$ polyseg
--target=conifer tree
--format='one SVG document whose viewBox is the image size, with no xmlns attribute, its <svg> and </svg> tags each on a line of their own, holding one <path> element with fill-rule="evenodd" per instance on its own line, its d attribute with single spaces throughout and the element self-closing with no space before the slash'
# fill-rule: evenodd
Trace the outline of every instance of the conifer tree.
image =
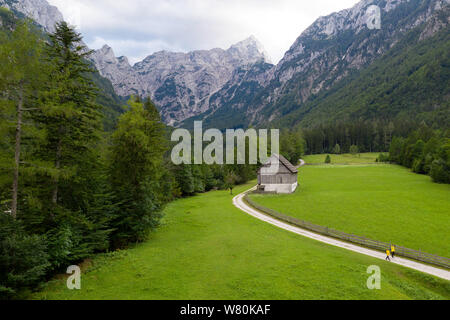
<svg viewBox="0 0 450 320">
<path fill-rule="evenodd" d="M 89 154 L 95 153 L 94 144 L 98 139 L 101 126 L 99 107 L 95 102 L 96 92 L 95 86 L 88 75 L 94 71 L 85 59 L 91 52 L 83 45 L 81 36 L 65 22 L 61 22 L 56 25 L 56 33 L 50 35 L 50 41 L 47 46 L 47 53 L 52 73 L 51 80 L 43 97 L 43 111 L 39 119 L 45 126 L 48 136 L 47 144 L 41 151 L 41 155 L 44 159 L 52 162 L 52 167 L 49 171 L 52 179 L 51 201 L 55 205 L 59 203 L 61 180 L 68 180 L 76 175 L 77 169 L 86 159 Z"/>
<path fill-rule="evenodd" d="M 161 193 L 163 189 L 161 182 L 165 174 L 161 168 L 163 164 L 163 156 L 166 149 L 164 126 L 151 101 L 147 100 L 145 105 L 132 98 L 129 102 L 130 109 L 119 118 L 117 129 L 112 136 L 112 143 L 110 159 L 110 171 L 111 183 L 116 200 L 119 205 L 118 215 L 112 224 L 116 230 L 113 235 L 114 246 L 120 247 L 132 242 L 145 240 L 149 230 L 157 226 L 163 204 L 161 200 Z"/>
<path fill-rule="evenodd" d="M 27 201 L 28 220 L 27 231 L 46 235 L 52 266 L 57 267 L 85 258 L 93 252 L 106 249 L 109 245 L 110 221 L 114 216 L 115 210 L 108 188 L 107 178 L 104 161 L 102 161 L 101 116 L 96 100 L 97 89 L 91 80 L 93 71 L 86 59 L 90 52 L 83 46 L 81 36 L 64 21 L 56 25 L 54 33 L 50 35 L 45 49 L 48 71 L 51 75 L 50 79 L 42 84 L 40 95 L 41 109 L 34 115 L 34 119 L 46 133 L 45 139 L 34 152 L 32 156 L 41 164 L 34 180 L 29 182 L 34 201 Z"/>
<path fill-rule="evenodd" d="M 15 218 L 18 210 L 19 184 L 20 166 L 25 163 L 23 159 L 23 136 L 28 133 L 32 135 L 35 127 L 31 120 L 30 114 L 38 109 L 36 101 L 36 91 L 43 79 L 45 69 L 42 59 L 43 42 L 39 39 L 37 30 L 27 20 L 18 23 L 10 34 L 2 32 L 0 49 L 0 100 L 1 117 L 0 122 L 0 131 L 3 138 L 3 146 L 0 161 L 8 170 L 12 168 L 11 214 Z M 13 152 L 13 161 L 10 161 L 10 156 Z M 10 131 L 14 127 L 14 134 Z"/>
</svg>

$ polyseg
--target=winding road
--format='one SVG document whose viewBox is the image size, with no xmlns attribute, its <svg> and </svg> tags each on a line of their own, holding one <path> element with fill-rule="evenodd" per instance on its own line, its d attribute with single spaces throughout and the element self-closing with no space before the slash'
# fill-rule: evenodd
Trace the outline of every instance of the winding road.
<svg viewBox="0 0 450 320">
<path fill-rule="evenodd" d="M 242 211 L 258 219 L 280 228 L 297 234 L 312 239 L 331 245 L 369 256 L 379 259 L 385 260 L 386 256 L 385 254 L 378 251 L 366 248 L 329 237 L 314 233 L 310 231 L 285 223 L 267 215 L 249 206 L 244 200 L 245 194 L 256 189 L 256 186 L 245 192 L 240 194 L 233 198 L 233 205 Z M 391 259 L 393 263 L 432 275 L 446 280 L 450 280 L 450 272 L 446 270 L 435 267 L 400 257 L 395 257 L 397 258 Z M 298 168 L 306 164 L 302 159 Z"/>
</svg>

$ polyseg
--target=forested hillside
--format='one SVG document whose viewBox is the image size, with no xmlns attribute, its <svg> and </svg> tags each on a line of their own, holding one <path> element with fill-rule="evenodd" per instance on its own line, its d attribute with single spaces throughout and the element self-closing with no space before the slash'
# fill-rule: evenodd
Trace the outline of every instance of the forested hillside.
<svg viewBox="0 0 450 320">
<path fill-rule="evenodd" d="M 102 106 L 102 112 L 104 115 L 103 123 L 106 130 L 111 131 L 114 127 L 116 123 L 117 119 L 125 110 L 126 100 L 120 97 L 116 94 L 112 85 L 110 81 L 99 74 L 98 71 L 96 71 L 90 75 L 96 87 L 98 88 L 97 103 Z"/>
<path fill-rule="evenodd" d="M 424 121 L 429 125 L 437 128 L 448 126 L 450 122 L 450 30 L 448 25 L 449 9 L 442 12 L 426 25 L 420 26 L 409 33 L 387 53 L 376 61 L 368 68 L 352 75 L 335 86 L 330 90 L 311 98 L 309 102 L 289 114 L 282 117 L 278 123 L 282 126 L 290 126 L 299 125 L 303 127 L 312 127 L 319 124 L 337 120 L 346 121 L 357 119 L 387 121 L 407 119 L 418 122 Z M 441 28 L 440 32 L 427 39 L 422 39 L 429 28 Z"/>
</svg>

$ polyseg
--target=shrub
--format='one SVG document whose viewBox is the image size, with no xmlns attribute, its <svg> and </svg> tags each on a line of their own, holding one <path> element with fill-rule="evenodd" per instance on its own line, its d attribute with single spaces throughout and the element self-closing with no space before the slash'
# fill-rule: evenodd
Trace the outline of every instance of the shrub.
<svg viewBox="0 0 450 320">
<path fill-rule="evenodd" d="M 376 162 L 389 162 L 389 155 L 387 155 L 382 153 L 381 152 L 376 160 Z"/>
<path fill-rule="evenodd" d="M 328 164 L 332 163 L 331 162 L 331 156 L 329 155 L 328 154 L 325 160 L 325 163 Z"/>
<path fill-rule="evenodd" d="M 446 162 L 442 159 L 438 159 L 438 160 L 433 161 L 431 168 L 430 174 L 434 182 L 441 183 L 450 183 L 450 174 L 449 170 L 446 166 Z"/>
<path fill-rule="evenodd" d="M 359 149 L 358 146 L 354 145 L 353 144 L 350 148 L 350 152 L 352 155 L 356 155 L 359 153 Z"/>
<path fill-rule="evenodd" d="M 21 224 L 10 216 L 4 213 L 0 213 L 0 299 L 9 299 L 15 297 L 22 290 L 31 288 L 39 283 L 44 276 L 49 265 L 45 242 L 43 238 L 36 235 L 26 235 L 22 228 Z"/>
<path fill-rule="evenodd" d="M 424 166 L 424 161 L 421 159 L 415 159 L 412 166 L 412 171 L 416 173 L 421 173 L 419 174 L 425 173 Z"/>
<path fill-rule="evenodd" d="M 336 154 L 340 154 L 341 152 L 341 148 L 339 144 L 336 144 L 333 150 L 333 153 Z"/>
</svg>

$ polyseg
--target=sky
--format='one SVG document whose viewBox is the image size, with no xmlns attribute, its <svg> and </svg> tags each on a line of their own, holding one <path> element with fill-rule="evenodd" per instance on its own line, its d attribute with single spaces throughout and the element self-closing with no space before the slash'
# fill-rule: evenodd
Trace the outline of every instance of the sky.
<svg viewBox="0 0 450 320">
<path fill-rule="evenodd" d="M 47 0 L 51 4 L 57 6 L 68 22 L 77 27 L 84 37 L 85 41 L 91 49 L 98 49 L 107 44 L 112 47 L 117 56 L 127 56 L 131 63 L 136 63 L 152 53 L 163 50 L 181 52 L 219 48 L 227 49 L 232 45 L 253 35 L 258 39 L 265 48 L 273 63 L 278 63 L 301 33 L 318 18 L 354 6 L 360 0 L 120 0 Z"/>
</svg>

